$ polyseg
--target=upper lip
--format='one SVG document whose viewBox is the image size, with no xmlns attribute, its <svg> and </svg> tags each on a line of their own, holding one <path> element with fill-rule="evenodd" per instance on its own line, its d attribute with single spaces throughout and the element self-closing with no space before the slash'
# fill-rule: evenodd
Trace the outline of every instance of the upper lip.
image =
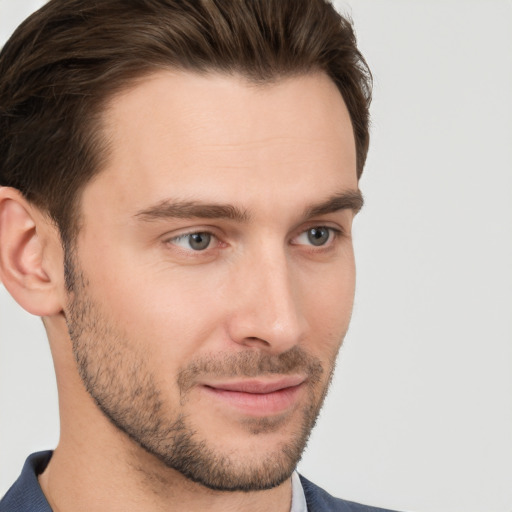
<svg viewBox="0 0 512 512">
<path fill-rule="evenodd" d="M 218 382 L 211 382 L 202 384 L 211 388 L 220 390 L 258 394 L 265 394 L 275 392 L 280 390 L 297 386 L 305 382 L 306 377 L 301 375 L 293 375 L 289 376 L 282 376 L 278 378 L 268 379 L 258 378 L 260 379 L 248 379 L 232 381 Z"/>
</svg>

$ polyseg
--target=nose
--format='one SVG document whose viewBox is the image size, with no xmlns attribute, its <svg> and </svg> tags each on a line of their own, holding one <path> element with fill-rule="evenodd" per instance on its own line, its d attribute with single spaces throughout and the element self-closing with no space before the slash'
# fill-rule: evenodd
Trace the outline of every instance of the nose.
<svg viewBox="0 0 512 512">
<path fill-rule="evenodd" d="M 300 282 L 295 279 L 284 251 L 268 251 L 254 256 L 239 269 L 233 280 L 232 307 L 227 326 L 229 335 L 232 341 L 248 347 L 258 348 L 274 354 L 283 353 L 297 345 L 304 337 L 307 330 L 307 320 L 302 312 Z"/>
</svg>

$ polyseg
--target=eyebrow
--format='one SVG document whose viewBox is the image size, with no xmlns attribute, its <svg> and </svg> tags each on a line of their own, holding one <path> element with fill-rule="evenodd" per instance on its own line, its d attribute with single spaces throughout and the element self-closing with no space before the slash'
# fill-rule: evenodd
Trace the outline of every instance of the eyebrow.
<svg viewBox="0 0 512 512">
<path fill-rule="evenodd" d="M 135 217 L 145 221 L 156 221 L 162 219 L 174 218 L 183 219 L 195 218 L 214 219 L 227 219 L 242 223 L 246 222 L 250 220 L 250 216 L 249 212 L 234 205 L 228 204 L 205 203 L 198 201 L 175 201 L 168 199 L 135 213 Z M 308 218 L 333 213 L 340 210 L 352 210 L 355 214 L 363 207 L 363 198 L 360 190 L 352 190 L 333 195 L 325 201 L 307 208 L 304 212 L 303 217 Z"/>
<path fill-rule="evenodd" d="M 157 204 L 146 209 L 140 211 L 134 216 L 146 221 L 153 221 L 161 219 L 174 218 L 186 218 L 224 219 L 233 220 L 239 222 L 246 222 L 250 219 L 248 212 L 233 205 L 225 204 L 212 204 L 195 201 L 179 201 L 165 200 Z"/>
<path fill-rule="evenodd" d="M 304 213 L 304 217 L 307 218 L 324 215 L 342 210 L 352 210 L 355 215 L 362 209 L 364 202 L 362 194 L 359 189 L 356 190 L 351 190 L 339 193 L 332 196 L 324 202 L 307 208 Z"/>
</svg>

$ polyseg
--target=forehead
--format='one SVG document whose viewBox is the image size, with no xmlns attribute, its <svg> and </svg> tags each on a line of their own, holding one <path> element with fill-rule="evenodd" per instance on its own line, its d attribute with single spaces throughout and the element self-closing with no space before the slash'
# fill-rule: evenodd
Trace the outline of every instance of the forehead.
<svg viewBox="0 0 512 512">
<path fill-rule="evenodd" d="M 357 189 L 355 143 L 349 115 L 341 95 L 332 80 L 323 72 L 288 78 L 265 84 L 254 84 L 237 75 L 202 74 L 174 71 L 163 71 L 150 76 L 111 100 L 104 114 L 105 130 L 110 150 L 105 169 L 86 189 L 91 188 L 100 200 L 130 202 L 135 210 L 143 208 L 148 201 L 155 202 L 179 195 L 181 199 L 199 198 L 220 200 L 247 199 L 265 192 L 270 197 L 285 187 L 291 195 L 319 189 L 319 180 L 326 188 Z"/>
</svg>

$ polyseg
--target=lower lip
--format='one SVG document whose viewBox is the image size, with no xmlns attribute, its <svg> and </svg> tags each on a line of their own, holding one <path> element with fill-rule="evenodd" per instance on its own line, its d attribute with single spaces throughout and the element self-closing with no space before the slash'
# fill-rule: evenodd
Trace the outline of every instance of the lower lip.
<svg viewBox="0 0 512 512">
<path fill-rule="evenodd" d="M 272 392 L 259 394 L 236 391 L 224 390 L 207 386 L 203 386 L 203 390 L 212 397 L 233 407 L 240 410 L 245 413 L 256 416 L 262 416 L 278 414 L 284 412 L 296 403 L 303 384 L 285 388 Z"/>
</svg>

